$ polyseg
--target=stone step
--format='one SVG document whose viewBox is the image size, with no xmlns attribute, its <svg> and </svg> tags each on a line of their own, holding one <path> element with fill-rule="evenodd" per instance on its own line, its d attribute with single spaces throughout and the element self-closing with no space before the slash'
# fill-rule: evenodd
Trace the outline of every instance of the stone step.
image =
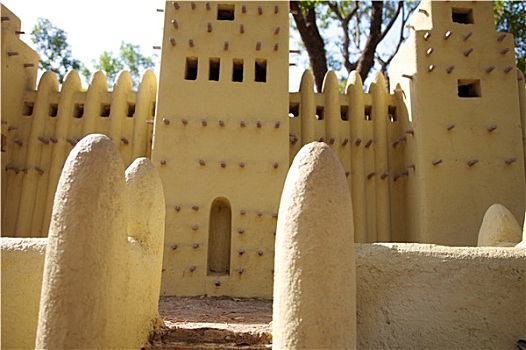
<svg viewBox="0 0 526 350">
<path fill-rule="evenodd" d="M 223 297 L 161 297 L 159 308 L 160 315 L 163 319 L 163 327 L 155 333 L 147 349 L 238 349 L 270 349 L 272 340 L 271 331 L 271 320 L 272 302 L 268 300 L 227 298 Z"/>
</svg>

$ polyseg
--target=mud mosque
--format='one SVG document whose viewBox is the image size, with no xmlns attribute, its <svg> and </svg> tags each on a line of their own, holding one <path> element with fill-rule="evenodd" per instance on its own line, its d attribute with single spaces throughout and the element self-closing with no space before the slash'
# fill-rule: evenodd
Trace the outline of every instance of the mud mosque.
<svg viewBox="0 0 526 350">
<path fill-rule="evenodd" d="M 410 35 L 391 64 L 389 74 L 391 90 L 387 92 L 384 75 L 374 72 L 366 92 L 358 73 L 350 73 L 345 91 L 340 91 L 334 71 L 326 74 L 322 92 L 315 93 L 312 73 L 305 71 L 298 92 L 288 93 L 289 46 L 289 11 L 287 2 L 216 1 L 166 1 L 159 78 L 148 69 L 134 92 L 129 72 L 120 72 L 111 92 L 103 72 L 95 72 L 85 90 L 76 71 L 69 72 L 61 86 L 53 72 L 45 72 L 37 83 L 38 55 L 20 40 L 21 22 L 10 10 L 1 6 L 2 264 L 2 348 L 141 348 L 159 323 L 157 304 L 160 295 L 195 295 L 274 298 L 274 348 L 512 348 L 517 339 L 526 337 L 526 258 L 524 249 L 526 101 L 524 76 L 515 68 L 513 35 L 494 30 L 492 1 L 422 1 L 410 20 Z M 116 314 L 126 315 L 126 325 L 114 318 Z M 308 321 L 312 315 L 323 322 Z"/>
</svg>

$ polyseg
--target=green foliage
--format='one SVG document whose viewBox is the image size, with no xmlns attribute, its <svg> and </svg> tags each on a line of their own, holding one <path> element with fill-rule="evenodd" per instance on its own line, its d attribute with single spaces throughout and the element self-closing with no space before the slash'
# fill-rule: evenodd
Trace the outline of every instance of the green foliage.
<svg viewBox="0 0 526 350">
<path fill-rule="evenodd" d="M 39 18 L 31 33 L 31 40 L 35 45 L 35 49 L 39 56 L 39 69 L 56 72 L 60 83 L 62 83 L 68 71 L 73 69 L 78 70 L 88 82 L 92 73 L 82 62 L 72 57 L 71 48 L 67 40 L 67 33 L 54 25 L 48 20 Z M 140 76 L 144 70 L 155 67 L 154 58 L 144 56 L 140 51 L 140 46 L 129 43 L 122 42 L 120 48 L 118 56 L 115 57 L 111 51 L 106 51 L 102 53 L 97 61 L 93 60 L 93 66 L 97 69 L 104 71 L 108 78 L 110 87 L 112 87 L 116 76 L 120 70 L 128 70 L 132 78 L 134 88 L 138 87 Z"/>
<path fill-rule="evenodd" d="M 35 44 L 35 48 L 39 56 L 39 68 L 43 70 L 54 71 L 57 75 L 61 84 L 67 72 L 72 69 L 83 70 L 86 68 L 79 60 L 72 58 L 71 49 L 67 41 L 67 33 L 63 30 L 55 26 L 48 19 L 39 18 L 30 35 L 31 40 Z"/>
<path fill-rule="evenodd" d="M 105 51 L 99 56 L 99 61 L 92 61 L 95 68 L 104 71 L 107 76 L 109 81 L 114 81 L 119 71 L 124 70 L 129 71 L 132 78 L 134 88 L 137 88 L 142 72 L 149 68 L 153 68 L 155 65 L 154 61 L 152 57 L 147 57 L 141 54 L 139 45 L 134 45 L 130 43 L 121 42 L 121 44 L 118 56 L 114 56 L 113 52 L 109 51 Z"/>
<path fill-rule="evenodd" d="M 526 76 L 526 1 L 494 0 L 494 17 L 497 30 L 511 33 L 514 37 L 516 46 L 515 51 L 517 62 L 517 66 Z"/>
</svg>

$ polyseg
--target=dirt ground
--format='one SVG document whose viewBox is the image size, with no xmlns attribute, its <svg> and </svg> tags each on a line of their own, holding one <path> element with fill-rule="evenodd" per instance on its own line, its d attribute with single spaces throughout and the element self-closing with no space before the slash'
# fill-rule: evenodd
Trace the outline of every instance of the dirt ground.
<svg viewBox="0 0 526 350">
<path fill-rule="evenodd" d="M 205 343 L 214 348 L 227 348 L 231 346 L 237 349 L 258 349 L 268 347 L 271 341 L 272 300 L 244 299 L 225 297 L 172 297 L 160 297 L 159 308 L 160 315 L 164 321 L 164 328 L 158 332 L 152 342 L 152 349 L 161 349 L 206 348 Z"/>
</svg>

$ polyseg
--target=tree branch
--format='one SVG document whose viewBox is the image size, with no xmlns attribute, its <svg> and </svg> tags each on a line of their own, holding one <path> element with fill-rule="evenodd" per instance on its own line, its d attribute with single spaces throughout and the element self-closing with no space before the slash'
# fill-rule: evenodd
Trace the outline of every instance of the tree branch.
<svg viewBox="0 0 526 350">
<path fill-rule="evenodd" d="M 374 61 L 375 53 L 377 46 L 381 39 L 381 28 L 383 16 L 383 5 L 384 5 L 382 1 L 373 1 L 371 9 L 371 17 L 369 34 L 362 54 L 357 63 L 357 70 L 364 82 L 369 72 L 374 65 Z"/>
<path fill-rule="evenodd" d="M 290 1 L 290 12 L 293 16 L 295 22 L 303 42 L 307 50 L 311 64 L 316 85 L 317 91 L 321 91 L 324 77 L 327 71 L 327 62 L 326 57 L 325 44 L 319 32 L 316 22 L 316 14 L 314 6 L 310 8 L 303 14 L 299 7 L 298 1 Z"/>
</svg>

